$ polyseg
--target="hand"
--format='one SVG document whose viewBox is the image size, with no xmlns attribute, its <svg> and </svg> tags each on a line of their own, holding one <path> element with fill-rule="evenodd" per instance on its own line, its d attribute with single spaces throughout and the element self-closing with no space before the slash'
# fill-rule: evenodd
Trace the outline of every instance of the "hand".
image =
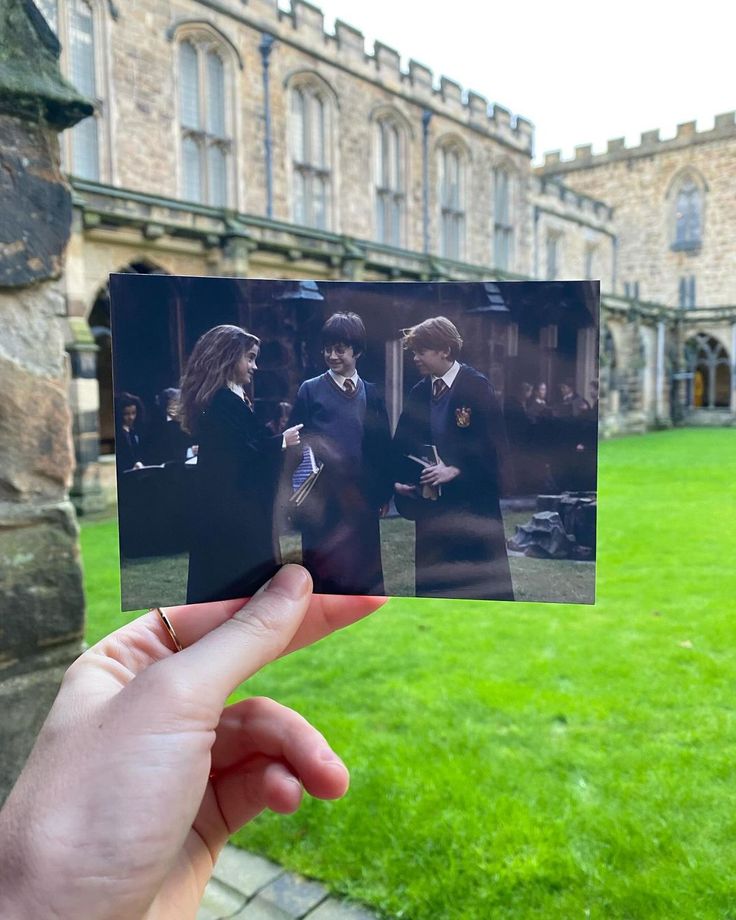
<svg viewBox="0 0 736 920">
<path fill-rule="evenodd" d="M 298 425 L 285 429 L 283 433 L 284 443 L 286 447 L 297 446 L 301 443 L 300 436 L 300 431 L 303 427 L 303 423 Z"/>
<path fill-rule="evenodd" d="M 423 485 L 428 485 L 436 487 L 448 483 L 461 474 L 459 468 L 445 464 L 441 459 L 437 464 L 434 464 L 424 469 L 420 477 L 420 483 Z"/>
<path fill-rule="evenodd" d="M 416 486 L 412 485 L 395 482 L 394 485 L 394 491 L 399 495 L 407 497 L 416 497 Z"/>
<path fill-rule="evenodd" d="M 390 503 L 387 502 L 381 505 L 379 509 L 379 518 L 385 518 L 388 514 L 390 507 Z"/>
<path fill-rule="evenodd" d="M 232 690 L 271 660 L 310 643 L 375 611 L 386 598 L 312 596 L 309 573 L 298 565 L 283 567 L 245 606 L 241 600 L 171 608 L 165 610 L 185 650 L 177 653 L 157 613 L 150 612 L 92 646 L 71 666 L 27 764 L 0 815 L 0 917 L 82 917 L 86 920 L 193 918 L 217 855 L 231 834 L 266 808 L 286 813 L 297 809 L 304 788 L 313 796 L 330 799 L 344 795 L 349 773 L 321 735 L 296 713 L 262 697 L 224 706 Z"/>
</svg>

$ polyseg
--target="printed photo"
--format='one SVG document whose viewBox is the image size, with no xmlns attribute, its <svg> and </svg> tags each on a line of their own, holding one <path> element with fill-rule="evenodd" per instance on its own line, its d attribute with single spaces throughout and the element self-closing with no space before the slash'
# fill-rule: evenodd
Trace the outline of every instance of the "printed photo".
<svg viewBox="0 0 736 920">
<path fill-rule="evenodd" d="M 300 562 L 310 570 L 317 593 L 408 596 L 477 600 L 594 603 L 596 558 L 599 286 L 597 282 L 351 282 L 115 274 L 111 279 L 118 499 L 123 610 L 251 596 L 284 562 Z"/>
</svg>

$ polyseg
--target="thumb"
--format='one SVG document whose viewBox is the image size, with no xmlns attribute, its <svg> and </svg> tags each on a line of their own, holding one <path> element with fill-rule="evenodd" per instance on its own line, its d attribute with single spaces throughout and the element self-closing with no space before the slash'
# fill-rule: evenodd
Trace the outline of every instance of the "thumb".
<svg viewBox="0 0 736 920">
<path fill-rule="evenodd" d="M 158 667 L 166 667 L 170 679 L 177 680 L 191 691 L 200 702 L 221 708 L 229 694 L 240 684 L 282 653 L 293 637 L 305 616 L 312 596 L 312 580 L 307 570 L 297 565 L 285 565 L 253 597 L 250 601 L 230 618 L 189 647 L 159 663 Z"/>
</svg>

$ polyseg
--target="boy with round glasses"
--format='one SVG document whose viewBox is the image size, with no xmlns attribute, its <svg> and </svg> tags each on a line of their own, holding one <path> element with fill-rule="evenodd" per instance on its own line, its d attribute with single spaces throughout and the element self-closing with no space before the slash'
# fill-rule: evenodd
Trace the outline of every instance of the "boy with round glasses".
<svg viewBox="0 0 736 920">
<path fill-rule="evenodd" d="M 315 462 L 324 466 L 312 491 L 305 500 L 300 522 L 303 562 L 313 576 L 315 593 L 382 595 L 384 591 L 379 519 L 386 512 L 392 486 L 390 463 L 390 430 L 385 406 L 374 385 L 363 380 L 357 372 L 357 361 L 366 350 L 366 331 L 361 317 L 351 312 L 338 312 L 329 317 L 321 332 L 323 355 L 327 368 L 326 373 L 301 383 L 289 425 L 303 424 L 302 436 L 305 446 L 313 451 Z"/>
</svg>

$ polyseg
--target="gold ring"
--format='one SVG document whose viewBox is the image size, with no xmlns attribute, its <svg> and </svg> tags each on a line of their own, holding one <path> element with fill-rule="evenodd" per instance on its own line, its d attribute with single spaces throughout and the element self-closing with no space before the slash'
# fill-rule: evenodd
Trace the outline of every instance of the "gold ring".
<svg viewBox="0 0 736 920">
<path fill-rule="evenodd" d="M 158 614 L 166 630 L 174 643 L 175 651 L 182 651 L 183 647 L 168 617 L 160 607 L 156 607 L 151 610 L 155 610 Z"/>
</svg>

